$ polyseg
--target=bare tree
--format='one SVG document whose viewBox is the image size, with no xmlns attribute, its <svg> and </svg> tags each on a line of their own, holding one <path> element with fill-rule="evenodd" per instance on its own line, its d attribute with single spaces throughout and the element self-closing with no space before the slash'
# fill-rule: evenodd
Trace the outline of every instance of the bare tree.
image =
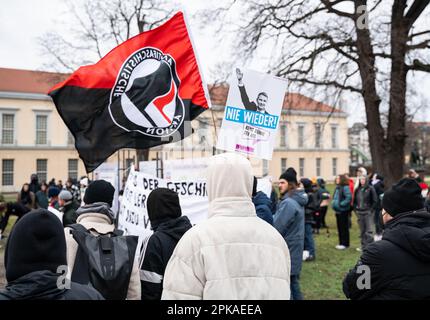
<svg viewBox="0 0 430 320">
<path fill-rule="evenodd" d="M 365 108 L 370 146 L 374 170 L 385 175 L 389 186 L 403 175 L 406 136 L 407 85 L 411 78 L 412 71 L 430 72 L 430 26 L 419 21 L 419 17 L 424 15 L 430 0 L 391 0 L 391 7 L 387 1 L 375 0 L 275 0 L 257 1 L 233 0 L 219 8 L 206 12 L 206 21 L 216 16 L 224 18 L 235 11 L 247 12 L 234 22 L 233 31 L 238 33 L 237 37 L 236 48 L 240 56 L 250 60 L 261 47 L 271 54 L 269 67 L 279 75 L 288 78 L 298 89 L 305 90 L 321 88 L 331 95 L 335 92 L 348 92 L 362 98 Z M 268 50 L 272 46 L 275 50 Z"/>
<path fill-rule="evenodd" d="M 61 34 L 57 31 L 52 31 L 45 34 L 39 39 L 41 48 L 49 61 L 45 64 L 44 68 L 55 69 L 56 71 L 71 72 L 83 65 L 94 63 L 116 46 L 137 34 L 151 29 L 159 25 L 172 15 L 176 4 L 163 0 L 86 0 L 82 1 L 68 1 L 70 20 L 65 22 L 69 25 L 67 34 Z M 137 150 L 137 162 L 147 160 L 149 155 L 149 149 Z"/>
</svg>

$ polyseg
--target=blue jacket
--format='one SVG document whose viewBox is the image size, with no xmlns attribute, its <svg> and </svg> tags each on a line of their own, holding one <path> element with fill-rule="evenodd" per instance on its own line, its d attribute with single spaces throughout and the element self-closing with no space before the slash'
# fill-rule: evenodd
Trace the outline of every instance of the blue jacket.
<svg viewBox="0 0 430 320">
<path fill-rule="evenodd" d="M 273 216 L 271 210 L 272 201 L 266 196 L 266 194 L 260 191 L 255 194 L 252 200 L 256 209 L 256 213 L 258 217 L 264 220 L 270 224 L 273 225 Z"/>
<path fill-rule="evenodd" d="M 351 210 L 351 204 L 352 196 L 350 191 L 349 186 L 337 186 L 334 192 L 332 204 L 332 207 L 335 212 L 346 212 Z M 340 197 L 340 190 L 342 194 Z"/>
<path fill-rule="evenodd" d="M 276 213 L 274 219 L 274 226 L 284 238 L 289 248 L 291 260 L 291 275 L 299 275 L 301 271 L 304 245 L 304 225 L 305 221 L 304 217 L 305 213 L 304 207 L 308 201 L 308 195 L 302 190 L 297 190 L 290 194 L 285 194 L 281 199 Z"/>
</svg>

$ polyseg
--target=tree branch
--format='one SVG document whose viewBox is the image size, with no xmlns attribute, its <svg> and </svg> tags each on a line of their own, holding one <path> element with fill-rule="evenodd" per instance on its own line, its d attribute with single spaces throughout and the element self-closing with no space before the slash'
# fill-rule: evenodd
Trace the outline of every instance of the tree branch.
<svg viewBox="0 0 430 320">
<path fill-rule="evenodd" d="M 415 0 L 408 11 L 405 16 L 405 18 L 407 21 L 407 25 L 408 29 L 410 29 L 418 18 L 428 5 L 430 2 L 430 0 Z"/>
<path fill-rule="evenodd" d="M 328 12 L 336 14 L 336 15 L 348 18 L 355 20 L 355 14 L 351 14 L 334 8 L 334 6 L 342 2 L 345 2 L 345 0 L 339 0 L 331 2 L 330 0 L 321 0 L 321 1 L 324 5 L 326 8 Z"/>
<path fill-rule="evenodd" d="M 291 81 L 296 81 L 298 82 L 321 86 L 332 86 L 343 90 L 347 90 L 358 93 L 362 94 L 362 90 L 358 88 L 348 85 L 342 84 L 336 81 L 322 81 L 312 80 L 305 78 L 300 78 L 290 77 L 292 78 L 287 78 Z"/>
<path fill-rule="evenodd" d="M 412 70 L 425 72 L 430 73 L 430 64 L 427 64 L 422 62 L 417 59 L 415 59 L 412 65 L 407 65 L 408 70 Z"/>
</svg>

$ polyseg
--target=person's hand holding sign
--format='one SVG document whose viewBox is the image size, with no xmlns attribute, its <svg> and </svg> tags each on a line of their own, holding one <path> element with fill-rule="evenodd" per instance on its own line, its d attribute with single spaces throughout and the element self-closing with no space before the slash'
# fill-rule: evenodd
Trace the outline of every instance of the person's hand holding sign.
<svg viewBox="0 0 430 320">
<path fill-rule="evenodd" d="M 238 85 L 241 86 L 243 85 L 242 81 L 243 77 L 243 74 L 239 68 L 236 68 L 236 73 L 238 81 Z"/>
</svg>

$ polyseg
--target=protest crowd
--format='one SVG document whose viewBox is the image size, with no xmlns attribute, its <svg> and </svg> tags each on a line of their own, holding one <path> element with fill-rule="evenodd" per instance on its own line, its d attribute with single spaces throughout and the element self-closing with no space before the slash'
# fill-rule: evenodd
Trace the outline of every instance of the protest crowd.
<svg viewBox="0 0 430 320">
<path fill-rule="evenodd" d="M 109 182 L 102 180 L 89 181 L 83 176 L 79 184 L 69 178 L 64 185 L 52 179 L 49 184 L 39 183 L 37 175 L 33 174 L 29 183 L 24 184 L 15 202 L 0 203 L 0 233 L 7 241 L 4 257 L 7 283 L 6 288 L 0 291 L 0 299 L 82 299 L 89 300 L 112 299 L 154 300 L 167 299 L 304 299 L 299 286 L 302 262 L 309 263 L 318 259 L 314 237 L 327 225 L 325 220 L 328 207 L 332 207 L 335 213 L 339 242 L 335 249 L 346 250 L 350 247 L 349 229 L 355 212 L 360 231 L 361 257 L 344 278 L 343 289 L 346 297 L 352 299 L 422 299 L 430 296 L 430 247 L 428 240 L 430 232 L 430 198 L 427 184 L 412 170 L 389 189 L 384 188 L 384 178 L 377 173 L 369 173 L 363 168 L 358 168 L 356 178 L 343 174 L 336 177 L 334 193 L 330 194 L 322 178 L 298 178 L 294 168 L 288 168 L 280 177 L 271 195 L 257 190 L 257 179 L 253 176 L 250 161 L 238 154 L 224 153 L 211 157 L 207 172 L 208 205 L 207 220 L 193 226 L 187 216 L 183 215 L 178 193 L 168 188 L 159 187 L 152 191 L 147 200 L 148 215 L 153 233 L 143 244 L 144 250 L 137 249 L 137 237 L 124 235 L 116 227 L 117 212 L 111 211 L 115 189 Z M 356 280 L 362 274 L 356 270 L 363 266 L 369 267 L 371 272 L 371 287 L 362 289 Z M 4 234 L 11 214 L 18 217 L 8 236 Z M 105 254 L 94 263 L 94 250 L 100 250 Z M 99 271 L 110 266 L 110 274 Z M 143 255 L 140 264 L 137 256 L 140 251 Z"/>
<path fill-rule="evenodd" d="M 338 174 L 337 158 L 332 158 L 335 177 L 304 177 L 304 158 L 300 158 L 298 168 L 287 167 L 285 158 L 281 158 L 283 171 L 267 189 L 260 189 L 249 158 L 272 160 L 279 124 L 286 121 L 284 104 L 288 91 L 287 80 L 265 73 L 237 68 L 230 84 L 219 134 L 212 114 L 215 132 L 211 158 L 206 158 L 205 177 L 192 183 L 158 177 L 158 161 L 155 169 L 157 176 L 139 178 L 133 165 L 123 190 L 104 179 L 90 180 L 85 176 L 79 179 L 40 181 L 37 174 L 32 174 L 28 183 L 24 183 L 15 201 L 0 200 L 0 236 L 7 284 L 0 292 L 0 300 L 304 300 L 301 283 L 303 264 L 318 263 L 322 248 L 317 246 L 319 233 L 328 228 L 328 214 L 335 214 L 338 243 L 332 250 L 340 255 L 350 250 L 360 254 L 359 260 L 351 265 L 338 285 L 347 299 L 364 300 L 430 299 L 430 196 L 428 184 L 412 169 L 392 185 L 392 179 L 402 176 L 399 171 L 387 177 L 387 187 L 381 172 L 370 172 L 361 166 L 353 173 Z M 190 122 L 212 107 L 182 11 L 178 12 L 160 26 L 132 37 L 112 49 L 97 63 L 81 67 L 48 90 L 42 100 L 50 99 L 73 138 L 75 148 L 88 174 L 95 170 L 120 149 L 135 149 L 144 153 L 154 147 L 179 142 L 194 132 Z M 352 247 L 350 229 L 355 222 L 359 226 L 360 247 Z M 189 204 L 185 197 L 203 197 L 206 207 Z M 332 148 L 338 153 L 337 133 L 338 123 L 332 126 Z M 298 148 L 304 151 L 304 124 L 300 130 Z M 189 212 L 191 206 L 202 218 L 197 223 Z M 47 124 L 41 123 L 38 133 L 46 135 Z M 119 154 L 114 176 L 120 178 Z M 378 163 L 379 170 L 396 167 L 391 162 L 385 167 Z M 143 183 L 147 187 L 143 193 L 136 187 Z M 320 113 L 330 115 L 338 112 L 331 109 Z M 3 124 L 4 133 L 13 132 Z M 315 130 L 322 134 L 319 121 Z M 12 178 L 7 186 L 15 189 Z M 424 67 L 414 60 L 414 67 Z M 182 148 L 181 159 L 186 159 Z M 318 141 L 318 150 L 324 150 Z"/>
</svg>

